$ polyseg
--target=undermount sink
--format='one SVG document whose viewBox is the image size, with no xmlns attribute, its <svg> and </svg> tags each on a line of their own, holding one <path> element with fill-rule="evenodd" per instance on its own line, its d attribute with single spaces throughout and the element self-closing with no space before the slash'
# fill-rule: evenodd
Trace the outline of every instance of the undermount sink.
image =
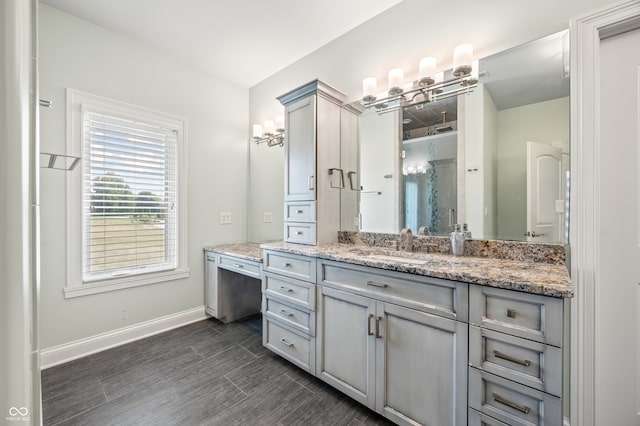
<svg viewBox="0 0 640 426">
<path fill-rule="evenodd" d="M 415 265 L 424 264 L 428 262 L 423 259 L 417 259 L 404 257 L 384 255 L 370 255 L 366 257 L 373 259 L 394 262 L 404 263 L 417 264 Z"/>
</svg>

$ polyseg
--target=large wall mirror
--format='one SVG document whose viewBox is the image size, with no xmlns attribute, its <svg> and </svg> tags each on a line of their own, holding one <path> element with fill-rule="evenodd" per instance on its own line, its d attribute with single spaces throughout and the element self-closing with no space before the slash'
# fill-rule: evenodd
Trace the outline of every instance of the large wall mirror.
<svg viewBox="0 0 640 426">
<path fill-rule="evenodd" d="M 448 235 L 455 223 L 466 223 L 473 238 L 564 243 L 568 232 L 569 130 L 570 125 L 568 31 L 564 31 L 479 60 L 479 84 L 470 93 L 382 115 L 368 109 L 360 116 L 360 226 L 362 231 L 396 233 L 403 227 L 433 235 Z"/>
</svg>

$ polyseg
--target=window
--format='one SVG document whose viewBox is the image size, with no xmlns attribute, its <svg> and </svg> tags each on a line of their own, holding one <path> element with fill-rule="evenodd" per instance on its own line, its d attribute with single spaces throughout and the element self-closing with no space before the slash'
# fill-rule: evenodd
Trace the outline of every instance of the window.
<svg viewBox="0 0 640 426">
<path fill-rule="evenodd" d="M 70 146 L 71 152 L 82 157 L 81 166 L 72 171 L 68 191 L 69 243 L 68 264 L 70 281 L 65 291 L 65 296 L 70 297 L 186 277 L 185 217 L 186 199 L 184 164 L 186 119 L 102 98 L 73 90 L 68 90 L 68 101 Z"/>
</svg>

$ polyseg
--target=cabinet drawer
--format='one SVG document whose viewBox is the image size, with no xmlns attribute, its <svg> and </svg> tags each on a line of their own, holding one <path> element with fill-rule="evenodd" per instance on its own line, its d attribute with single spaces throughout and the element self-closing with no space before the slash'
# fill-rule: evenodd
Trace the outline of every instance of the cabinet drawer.
<svg viewBox="0 0 640 426">
<path fill-rule="evenodd" d="M 268 296 L 263 298 L 263 314 L 272 319 L 276 320 L 302 332 L 315 337 L 315 311 L 304 310 Z"/>
<path fill-rule="evenodd" d="M 318 283 L 330 287 L 343 290 L 441 316 L 462 321 L 467 321 L 468 284 L 394 272 L 324 260 L 319 263 L 319 272 Z"/>
<path fill-rule="evenodd" d="M 273 296 L 295 305 L 315 311 L 315 284 L 276 275 L 266 272 L 262 282 L 262 292 L 268 297 Z"/>
<path fill-rule="evenodd" d="M 298 222 L 313 222 L 316 220 L 315 207 L 315 201 L 301 201 L 299 202 L 289 202 L 285 203 L 285 221 Z"/>
<path fill-rule="evenodd" d="M 468 409 L 468 426 L 508 426 L 508 424 L 500 421 L 477 411 L 473 409 Z"/>
<path fill-rule="evenodd" d="M 277 321 L 263 316 L 263 345 L 308 372 L 314 373 L 315 367 L 315 339 L 307 335 L 295 332 Z"/>
<path fill-rule="evenodd" d="M 563 306 L 562 299 L 554 298 L 502 289 L 471 285 L 469 289 L 469 319 L 470 323 L 494 330 L 545 343 L 560 347 L 562 346 L 562 313 Z"/>
<path fill-rule="evenodd" d="M 534 425 L 559 426 L 563 425 L 562 406 L 561 399 L 497 376 L 469 367 L 469 406 L 473 409 L 511 425 L 526 426 Z"/>
<path fill-rule="evenodd" d="M 285 222 L 285 242 L 294 243 L 313 245 L 316 241 L 316 223 L 292 222 Z"/>
<path fill-rule="evenodd" d="M 561 397 L 562 389 L 562 350 L 559 348 L 489 330 L 479 328 L 475 326 L 469 326 L 469 362 L 471 366 L 515 381 L 534 388 Z"/>
<path fill-rule="evenodd" d="M 231 256 L 224 255 L 220 255 L 219 260 L 218 267 L 233 271 L 238 273 L 257 278 L 261 278 L 261 269 L 259 263 Z"/>
<path fill-rule="evenodd" d="M 264 250 L 264 267 L 265 271 L 271 272 L 294 278 L 316 283 L 316 260 L 314 258 L 286 253 Z"/>
</svg>

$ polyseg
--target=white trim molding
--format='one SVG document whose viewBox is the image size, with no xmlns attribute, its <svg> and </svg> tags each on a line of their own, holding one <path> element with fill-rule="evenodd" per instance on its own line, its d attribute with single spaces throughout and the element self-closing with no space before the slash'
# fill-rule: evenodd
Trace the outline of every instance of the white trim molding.
<svg viewBox="0 0 640 426">
<path fill-rule="evenodd" d="M 634 0 L 616 4 L 571 20 L 571 205 L 570 218 L 571 274 L 576 296 L 572 300 L 571 321 L 571 424 L 585 426 L 595 426 L 595 334 L 597 323 L 595 304 L 596 286 L 599 281 L 599 227 L 600 169 L 598 160 L 601 147 L 600 134 L 600 41 L 605 38 L 629 30 L 640 19 L 640 1 Z"/>
<path fill-rule="evenodd" d="M 115 347 L 176 328 L 206 319 L 204 305 L 191 309 L 118 329 L 61 345 L 41 350 L 40 359 L 41 369 L 45 369 Z"/>
</svg>

